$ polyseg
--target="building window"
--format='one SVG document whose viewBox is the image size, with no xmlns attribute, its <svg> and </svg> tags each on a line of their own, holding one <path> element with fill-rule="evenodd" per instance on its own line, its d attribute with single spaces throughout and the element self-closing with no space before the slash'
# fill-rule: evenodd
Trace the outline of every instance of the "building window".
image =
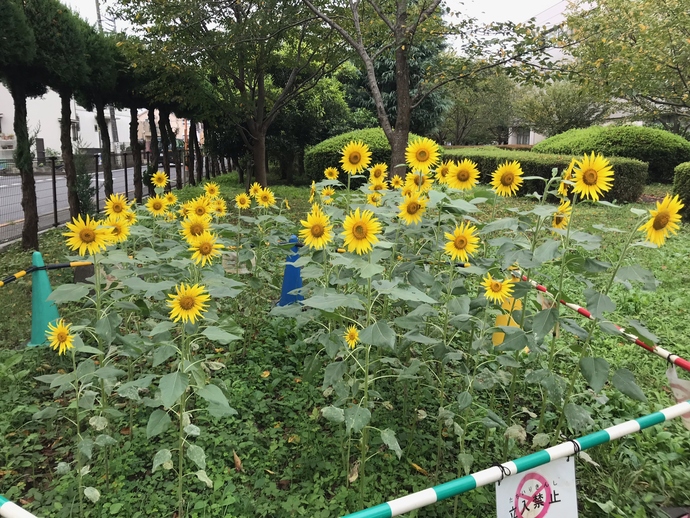
<svg viewBox="0 0 690 518">
<path fill-rule="evenodd" d="M 516 144 L 521 145 L 530 145 L 530 136 L 531 132 L 529 127 L 519 127 L 516 131 Z"/>
<path fill-rule="evenodd" d="M 74 120 L 71 124 L 71 128 L 72 140 L 75 141 L 79 140 L 79 122 Z"/>
</svg>

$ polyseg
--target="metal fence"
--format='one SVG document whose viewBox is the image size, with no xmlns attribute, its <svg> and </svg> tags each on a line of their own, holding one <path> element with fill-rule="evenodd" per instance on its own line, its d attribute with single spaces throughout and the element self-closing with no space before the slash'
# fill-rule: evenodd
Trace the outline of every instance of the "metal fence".
<svg viewBox="0 0 690 518">
<path fill-rule="evenodd" d="M 34 162 L 34 175 L 39 221 L 39 231 L 60 225 L 70 220 L 65 173 L 61 158 L 49 157 L 42 163 Z M 21 237 L 24 216 L 21 202 L 22 198 L 21 177 L 12 160 L 1 160 L 0 165 L 0 244 Z M 134 173 L 132 153 L 111 154 L 111 165 L 113 181 L 113 192 L 124 194 L 128 200 L 134 200 Z M 105 194 L 103 170 L 103 159 L 100 154 L 77 157 L 77 160 L 83 160 L 86 171 L 90 177 L 91 187 L 95 189 L 94 202 L 99 211 L 103 210 L 105 203 Z M 179 183 L 175 164 L 177 160 L 171 158 L 170 171 L 170 184 L 172 189 L 181 188 L 189 185 L 189 168 L 187 152 L 177 151 L 180 167 Z M 212 178 L 227 168 L 205 157 L 202 163 L 202 178 Z M 142 155 L 142 177 L 145 173 L 152 160 L 151 154 L 145 151 Z M 143 186 L 143 197 L 149 196 L 148 186 Z M 157 164 L 157 170 L 163 170 L 162 157 Z M 194 172 L 196 178 L 197 168 L 195 163 Z"/>
</svg>

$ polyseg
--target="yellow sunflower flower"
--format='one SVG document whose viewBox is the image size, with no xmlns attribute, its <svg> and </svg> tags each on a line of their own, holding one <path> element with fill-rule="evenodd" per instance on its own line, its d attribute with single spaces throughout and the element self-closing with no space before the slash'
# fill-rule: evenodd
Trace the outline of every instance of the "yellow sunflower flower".
<svg viewBox="0 0 690 518">
<path fill-rule="evenodd" d="M 209 232 L 211 229 L 211 215 L 198 216 L 191 214 L 190 216 L 181 222 L 181 228 L 180 232 L 188 242 L 201 235 L 205 232 Z"/>
<path fill-rule="evenodd" d="M 380 206 L 381 200 L 382 202 L 382 197 L 380 193 L 378 192 L 373 192 L 375 193 L 368 194 L 367 197 L 367 203 L 376 207 Z"/>
<path fill-rule="evenodd" d="M 467 222 L 464 222 L 455 228 L 453 233 L 445 233 L 445 238 L 449 240 L 444 247 L 444 251 L 451 256 L 451 260 L 455 261 L 459 259 L 464 262 L 469 261 L 469 256 L 473 255 L 478 247 L 479 239 L 476 227 Z"/>
<path fill-rule="evenodd" d="M 130 225 L 134 224 L 137 220 L 137 218 L 136 214 L 132 211 L 129 210 L 123 213 L 122 212 L 121 218 L 124 222 Z"/>
<path fill-rule="evenodd" d="M 484 277 L 482 284 L 485 288 L 485 297 L 493 302 L 502 303 L 511 295 L 513 288 L 513 284 L 514 280 L 511 278 L 502 280 L 493 279 L 491 274 L 487 273 L 486 277 Z"/>
<path fill-rule="evenodd" d="M 318 205 L 314 204 L 310 213 L 307 215 L 306 220 L 301 220 L 300 222 L 304 228 L 299 231 L 299 235 L 306 245 L 313 249 L 322 249 L 333 240 L 332 227 L 329 216 L 324 213 Z"/>
<path fill-rule="evenodd" d="M 497 170 L 493 173 L 493 177 L 491 183 L 493 190 L 500 196 L 510 197 L 516 194 L 524 180 L 522 178 L 523 172 L 520 165 L 517 161 L 507 162 L 507 161 L 498 166 Z"/>
<path fill-rule="evenodd" d="M 552 222 L 552 228 L 563 229 L 567 228 L 572 210 L 570 201 L 567 199 L 561 202 L 557 210 L 553 215 Z"/>
<path fill-rule="evenodd" d="M 357 327 L 354 325 L 352 325 L 347 328 L 345 333 L 343 337 L 346 343 L 350 349 L 354 349 L 359 341 L 359 333 Z"/>
<path fill-rule="evenodd" d="M 71 325 L 64 322 L 64 319 L 60 319 L 56 322 L 56 326 L 49 322 L 46 335 L 52 349 L 57 351 L 59 355 L 63 355 L 69 350 L 74 348 L 73 342 L 74 336 L 71 334 L 70 329 Z"/>
<path fill-rule="evenodd" d="M 334 188 L 327 186 L 322 189 L 320 194 L 322 197 L 326 196 L 331 197 L 329 196 L 334 196 L 335 192 Z"/>
<path fill-rule="evenodd" d="M 181 320 L 185 323 L 189 322 L 193 324 L 199 319 L 203 318 L 202 313 L 207 311 L 207 303 L 211 297 L 205 290 L 205 286 L 196 285 L 186 285 L 183 283 L 175 287 L 176 293 L 167 295 L 171 299 L 166 302 L 171 309 L 170 318 L 175 322 Z"/>
<path fill-rule="evenodd" d="M 672 198 L 667 194 L 662 202 L 657 202 L 655 210 L 650 210 L 650 219 L 637 230 L 646 232 L 646 240 L 660 247 L 664 244 L 669 234 L 676 234 L 679 227 L 678 223 L 682 220 L 679 212 L 684 206 L 677 194 Z"/>
<path fill-rule="evenodd" d="M 212 209 L 211 205 L 211 201 L 209 197 L 205 195 L 201 195 L 189 201 L 189 213 L 194 215 L 199 216 L 211 215 Z"/>
<path fill-rule="evenodd" d="M 177 216 L 174 211 L 166 210 L 164 214 L 163 215 L 164 219 L 168 222 L 172 222 L 177 220 Z"/>
<path fill-rule="evenodd" d="M 105 203 L 105 213 L 107 217 L 119 216 L 125 212 L 129 211 L 129 204 L 126 198 L 121 194 L 113 194 L 109 196 Z"/>
<path fill-rule="evenodd" d="M 112 241 L 112 233 L 110 228 L 103 227 L 99 221 L 91 219 L 87 214 L 85 221 L 80 215 L 65 226 L 71 231 L 62 234 L 67 238 L 67 246 L 72 250 L 77 250 L 80 255 L 87 253 L 92 255 L 104 250 Z"/>
<path fill-rule="evenodd" d="M 203 267 L 207 263 L 212 264 L 214 258 L 221 255 L 220 249 L 224 248 L 222 244 L 216 243 L 217 236 L 209 231 L 205 231 L 201 235 L 193 237 L 189 240 L 190 246 L 189 251 L 193 251 L 192 260 Z"/>
<path fill-rule="evenodd" d="M 614 172 L 607 159 L 600 155 L 595 155 L 592 151 L 591 156 L 585 155 L 581 161 L 577 161 L 574 167 L 574 184 L 573 192 L 580 194 L 583 198 L 587 198 L 598 201 L 601 194 L 610 190 L 612 186 Z"/>
<path fill-rule="evenodd" d="M 407 184 L 407 183 L 402 187 L 401 194 L 402 196 L 406 197 L 410 197 L 418 193 L 419 193 L 419 189 L 417 188 L 416 184 L 412 183 L 413 184 Z"/>
<path fill-rule="evenodd" d="M 573 172 L 576 161 L 575 159 L 572 159 L 567 169 L 563 173 L 562 180 L 559 184 L 558 191 L 557 191 L 560 196 L 566 197 L 568 196 L 571 185 L 564 182 L 565 181 L 573 181 Z"/>
<path fill-rule="evenodd" d="M 456 164 L 452 164 L 447 179 L 447 183 L 451 188 L 464 191 L 474 188 L 478 181 L 480 174 L 476 163 L 468 159 L 465 159 Z"/>
<path fill-rule="evenodd" d="M 439 184 L 447 184 L 448 176 L 452 169 L 451 169 L 454 164 L 451 160 L 444 162 L 440 164 L 436 171 L 436 179 Z"/>
<path fill-rule="evenodd" d="M 316 182 L 314 181 L 312 181 L 312 183 L 310 187 L 310 192 L 309 203 L 313 203 L 315 195 L 316 195 Z"/>
<path fill-rule="evenodd" d="M 210 183 L 205 183 L 203 187 L 206 195 L 212 198 L 214 198 L 218 196 L 220 192 L 220 189 L 217 183 L 213 182 L 208 182 Z"/>
<path fill-rule="evenodd" d="M 168 183 L 168 177 L 166 173 L 161 171 L 158 171 L 152 175 L 151 180 L 152 184 L 156 187 L 161 188 L 165 188 Z"/>
<path fill-rule="evenodd" d="M 344 244 L 350 252 L 355 252 L 359 255 L 370 252 L 374 246 L 371 246 L 379 241 L 376 235 L 381 232 L 381 223 L 376 219 L 371 211 L 365 210 L 360 214 L 359 207 L 355 212 L 351 212 L 346 218 L 343 224 L 344 231 L 341 235 L 345 238 Z"/>
<path fill-rule="evenodd" d="M 407 197 L 404 200 L 398 207 L 400 211 L 398 217 L 404 220 L 407 225 L 413 224 L 418 224 L 422 219 L 422 215 L 426 209 L 427 199 L 420 199 L 419 194 L 415 193 L 413 196 Z"/>
<path fill-rule="evenodd" d="M 147 200 L 146 207 L 150 213 L 154 216 L 159 217 L 163 216 L 167 208 L 167 204 L 164 198 L 157 195 L 152 197 Z"/>
<path fill-rule="evenodd" d="M 388 184 L 387 180 L 381 180 L 379 181 L 373 182 L 369 184 L 369 190 L 374 191 L 384 191 L 388 190 Z"/>
<path fill-rule="evenodd" d="M 275 197 L 272 191 L 268 188 L 264 189 L 263 188 L 256 198 L 257 202 L 260 206 L 264 208 L 268 208 L 272 206 L 276 203 Z"/>
<path fill-rule="evenodd" d="M 254 182 L 251 186 L 249 190 L 249 196 L 253 198 L 256 198 L 263 188 L 258 182 Z"/>
<path fill-rule="evenodd" d="M 369 181 L 373 184 L 385 180 L 387 172 L 387 165 L 383 163 L 378 163 L 371 167 Z"/>
<path fill-rule="evenodd" d="M 107 218 L 104 222 L 104 226 L 111 228 L 111 241 L 114 243 L 120 243 L 125 241 L 128 239 L 130 232 L 130 226 L 123 218 L 119 217 L 114 217 L 112 216 Z"/>
<path fill-rule="evenodd" d="M 331 205 L 333 202 L 333 198 L 329 197 L 323 197 L 322 200 L 321 200 L 324 205 Z"/>
<path fill-rule="evenodd" d="M 406 160 L 412 170 L 427 173 L 434 167 L 439 160 L 440 156 L 439 151 L 439 147 L 432 139 L 425 138 L 418 138 L 409 143 L 406 149 Z"/>
<path fill-rule="evenodd" d="M 250 208 L 251 204 L 251 198 L 245 193 L 239 193 L 235 198 L 235 204 L 238 209 L 246 209 Z"/>
<path fill-rule="evenodd" d="M 406 178 L 405 184 L 407 185 L 414 186 L 420 193 L 426 192 L 430 190 L 434 181 L 433 179 L 426 174 L 422 172 L 417 172 L 413 173 L 407 173 Z"/>
<path fill-rule="evenodd" d="M 391 179 L 391 186 L 395 189 L 400 189 L 404 186 L 404 182 L 401 176 L 398 175 L 394 175 Z"/>
<path fill-rule="evenodd" d="M 361 172 L 368 167 L 371 160 L 371 153 L 368 146 L 360 141 L 352 141 L 343 148 L 341 161 L 343 170 L 350 174 L 355 174 Z"/>
<path fill-rule="evenodd" d="M 225 216 L 227 213 L 227 204 L 223 198 L 215 198 L 211 203 L 212 209 L 216 216 L 221 217 Z"/>
<path fill-rule="evenodd" d="M 327 179 L 331 180 L 335 180 L 339 177 L 339 172 L 336 168 L 332 167 L 329 167 L 324 170 L 324 175 Z"/>
<path fill-rule="evenodd" d="M 191 200 L 182 204 L 178 212 L 183 218 L 186 218 L 192 214 L 193 214 L 191 206 L 192 206 L 192 202 Z"/>
</svg>

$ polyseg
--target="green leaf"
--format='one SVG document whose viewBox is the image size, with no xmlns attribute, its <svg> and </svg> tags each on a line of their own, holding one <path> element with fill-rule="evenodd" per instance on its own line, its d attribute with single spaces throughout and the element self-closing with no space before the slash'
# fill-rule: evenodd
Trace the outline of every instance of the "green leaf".
<svg viewBox="0 0 690 518">
<path fill-rule="evenodd" d="M 487 415 L 482 421 L 482 422 L 486 428 L 507 428 L 507 425 L 504 420 L 500 418 L 497 414 L 492 411 L 487 409 Z"/>
<path fill-rule="evenodd" d="M 326 366 L 324 376 L 324 381 L 322 386 L 322 390 L 324 390 L 330 386 L 334 386 L 340 381 L 341 381 L 344 375 L 347 370 L 347 362 L 343 361 L 337 361 Z"/>
<path fill-rule="evenodd" d="M 536 448 L 543 448 L 547 446 L 550 442 L 550 436 L 545 433 L 537 433 L 533 438 L 532 445 Z"/>
<path fill-rule="evenodd" d="M 548 240 L 541 245 L 534 251 L 533 258 L 536 261 L 541 264 L 552 260 L 556 258 L 559 254 L 560 240 Z"/>
<path fill-rule="evenodd" d="M 103 339 L 103 343 L 107 346 L 111 345 L 114 337 L 110 319 L 106 316 L 96 322 L 94 329 L 97 335 Z"/>
<path fill-rule="evenodd" d="M 467 391 L 461 393 L 457 395 L 458 405 L 458 414 L 468 408 L 471 404 L 473 399 L 471 394 Z"/>
<path fill-rule="evenodd" d="M 583 431 L 594 424 L 589 412 L 584 407 L 571 403 L 567 403 L 564 408 L 564 413 L 569 426 L 575 431 L 578 432 Z"/>
<path fill-rule="evenodd" d="M 164 375 L 159 382 L 159 386 L 161 393 L 161 401 L 166 408 L 171 408 L 178 402 L 180 397 L 185 391 L 189 384 L 189 379 L 187 375 L 178 371 Z"/>
<path fill-rule="evenodd" d="M 396 438 L 394 431 L 388 428 L 381 431 L 381 438 L 383 442 L 390 449 L 394 451 L 399 459 L 400 459 L 402 455 L 402 451 Z"/>
<path fill-rule="evenodd" d="M 496 347 L 496 350 L 502 351 L 518 351 L 529 345 L 529 341 L 526 333 L 522 329 L 509 326 L 497 326 L 505 335 L 504 341 L 501 345 Z"/>
<path fill-rule="evenodd" d="M 565 380 L 560 376 L 554 373 L 550 373 L 541 380 L 540 384 L 545 390 L 549 400 L 556 405 L 561 405 L 563 401 L 563 394 L 565 387 Z"/>
<path fill-rule="evenodd" d="M 532 330 L 535 334 L 537 341 L 541 341 L 554 327 L 558 321 L 559 313 L 559 307 L 553 307 L 539 312 L 534 316 Z"/>
<path fill-rule="evenodd" d="M 631 327 L 635 330 L 637 334 L 639 339 L 648 345 L 653 346 L 659 341 L 659 338 L 646 328 L 642 323 L 637 320 L 633 319 L 629 319 L 628 321 Z"/>
<path fill-rule="evenodd" d="M 171 419 L 167 412 L 161 409 L 157 409 L 152 412 L 149 418 L 146 431 L 147 437 L 149 439 L 158 435 L 166 431 L 171 423 Z"/>
<path fill-rule="evenodd" d="M 393 350 L 395 349 L 396 336 L 395 332 L 383 321 L 379 321 L 374 324 L 362 330 L 359 335 L 360 341 L 365 344 L 380 347 L 384 347 Z"/>
<path fill-rule="evenodd" d="M 561 328 L 573 334 L 582 340 L 586 340 L 588 336 L 588 332 L 580 326 L 577 322 L 572 319 L 567 318 L 565 319 L 561 319 L 560 324 Z"/>
<path fill-rule="evenodd" d="M 202 333 L 205 336 L 210 340 L 224 345 L 229 343 L 233 341 L 240 340 L 241 337 L 227 332 L 219 327 L 213 326 L 207 326 Z"/>
<path fill-rule="evenodd" d="M 164 298 L 163 292 L 169 290 L 175 286 L 175 282 L 171 281 L 162 281 L 155 283 L 149 283 L 136 276 L 123 279 L 122 283 L 133 291 L 136 292 L 145 292 L 145 298 Z"/>
<path fill-rule="evenodd" d="M 164 321 L 159 323 L 149 332 L 149 336 L 155 336 L 159 334 L 162 334 L 169 331 L 177 325 L 173 322 L 169 321 Z"/>
<path fill-rule="evenodd" d="M 95 440 L 95 444 L 101 447 L 116 445 L 117 441 L 111 436 L 106 434 L 99 434 Z"/>
<path fill-rule="evenodd" d="M 187 448 L 187 457 L 194 462 L 201 470 L 205 469 L 206 465 L 206 457 L 205 453 L 203 449 L 197 445 L 193 444 L 189 444 Z"/>
<path fill-rule="evenodd" d="M 342 423 L 345 419 L 344 410 L 340 408 L 331 405 L 321 409 L 321 412 L 324 418 L 330 422 L 337 423 Z"/>
<path fill-rule="evenodd" d="M 208 412 L 215 417 L 220 417 L 236 415 L 237 411 L 230 406 L 226 396 L 218 386 L 210 384 L 196 390 L 196 394 L 201 397 L 209 403 Z"/>
<path fill-rule="evenodd" d="M 177 350 L 174 346 L 168 345 L 161 345 L 154 350 L 153 357 L 153 367 L 160 365 L 173 356 L 177 354 Z"/>
<path fill-rule="evenodd" d="M 616 274 L 615 280 L 626 285 L 626 281 L 638 282 L 643 284 L 643 289 L 650 291 L 655 291 L 657 284 L 657 282 L 652 272 L 638 265 L 621 267 Z"/>
<path fill-rule="evenodd" d="M 331 293 L 333 294 L 320 295 L 311 297 L 302 301 L 303 305 L 325 311 L 332 312 L 337 309 L 343 307 L 362 310 L 365 309 L 357 296 L 352 294 L 341 294 Z"/>
<path fill-rule="evenodd" d="M 88 295 L 90 289 L 88 285 L 82 284 L 63 284 L 54 289 L 47 299 L 58 304 L 69 302 L 83 301 Z"/>
<path fill-rule="evenodd" d="M 195 474 L 200 481 L 204 483 L 205 483 L 208 488 L 213 488 L 213 483 L 211 479 L 210 479 L 205 471 L 206 470 L 198 470 Z"/>
<path fill-rule="evenodd" d="M 56 416 L 58 412 L 55 407 L 47 407 L 42 410 L 37 412 L 32 415 L 33 420 L 51 419 Z"/>
<path fill-rule="evenodd" d="M 474 459 L 473 455 L 468 453 L 460 453 L 457 457 L 459 465 L 463 470 L 466 476 L 470 474 L 470 472 Z"/>
<path fill-rule="evenodd" d="M 414 286 L 409 285 L 402 287 L 396 287 L 390 290 L 390 295 L 392 299 L 397 299 L 415 302 L 421 302 L 429 304 L 434 304 L 438 302 Z"/>
<path fill-rule="evenodd" d="M 124 504 L 120 502 L 118 502 L 111 505 L 109 511 L 110 515 L 114 515 L 119 513 L 122 508 L 123 508 Z"/>
<path fill-rule="evenodd" d="M 583 375 L 594 392 L 597 393 L 603 388 L 608 379 L 609 365 L 607 361 L 602 358 L 585 357 L 580 360 L 580 368 Z"/>
<path fill-rule="evenodd" d="M 612 383 L 619 391 L 635 400 L 646 402 L 647 398 L 636 383 L 633 373 L 629 370 L 625 368 L 621 368 L 615 372 L 612 378 Z"/>
<path fill-rule="evenodd" d="M 118 369 L 112 366 L 107 365 L 96 370 L 94 373 L 95 376 L 102 379 L 115 379 L 122 376 L 126 374 L 126 372 L 120 369 Z"/>
<path fill-rule="evenodd" d="M 184 432 L 189 436 L 197 437 L 201 434 L 201 430 L 198 426 L 191 424 L 189 424 L 184 427 Z"/>
<path fill-rule="evenodd" d="M 516 230 L 518 226 L 518 219 L 514 218 L 505 218 L 496 220 L 486 225 L 480 230 L 480 234 L 486 234 L 494 231 L 501 230 Z"/>
<path fill-rule="evenodd" d="M 592 288 L 587 288 L 584 292 L 587 308 L 592 315 L 600 319 L 604 317 L 604 313 L 614 311 L 616 308 L 616 304 L 606 295 L 599 292 Z"/>
<path fill-rule="evenodd" d="M 356 433 L 361 431 L 371 420 L 371 412 L 366 408 L 358 406 L 350 406 L 344 410 L 344 416 L 347 434 L 349 434 L 353 431 Z"/>
<path fill-rule="evenodd" d="M 164 469 L 172 469 L 172 452 L 168 449 L 160 449 L 155 455 L 153 460 L 153 464 L 152 473 L 154 473 L 159 467 L 163 466 Z M 169 463 L 171 466 L 166 468 L 165 464 Z"/>
<path fill-rule="evenodd" d="M 93 487 L 89 486 L 90 487 L 84 487 L 83 492 L 85 497 L 95 504 L 99 501 L 101 495 L 99 490 Z"/>
</svg>

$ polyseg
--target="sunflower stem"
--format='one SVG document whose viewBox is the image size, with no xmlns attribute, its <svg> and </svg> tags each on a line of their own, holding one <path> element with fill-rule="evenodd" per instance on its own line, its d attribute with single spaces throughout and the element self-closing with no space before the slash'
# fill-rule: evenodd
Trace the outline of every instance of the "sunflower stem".
<svg viewBox="0 0 690 518">
<path fill-rule="evenodd" d="M 71 352 L 73 370 L 75 377 L 75 424 L 77 439 L 77 441 L 81 441 L 79 404 L 80 402 L 80 396 L 79 379 L 77 374 L 76 357 L 76 353 L 73 348 Z M 83 488 L 83 477 L 82 470 L 83 464 L 80 452 L 78 449 L 76 454 L 77 464 L 77 469 L 78 487 L 79 499 L 80 517 L 84 517 Z"/>
</svg>

